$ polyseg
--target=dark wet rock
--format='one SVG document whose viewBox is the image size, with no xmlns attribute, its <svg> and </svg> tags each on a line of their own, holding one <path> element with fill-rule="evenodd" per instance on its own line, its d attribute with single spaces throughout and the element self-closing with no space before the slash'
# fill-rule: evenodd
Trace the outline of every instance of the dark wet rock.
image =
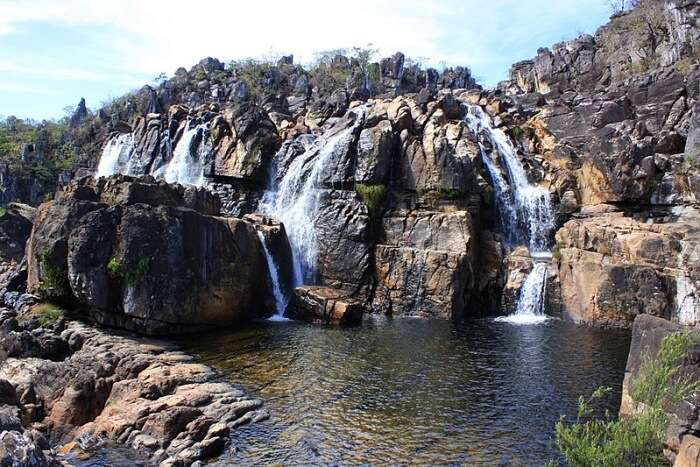
<svg viewBox="0 0 700 467">
<path fill-rule="evenodd" d="M 36 212 L 36 208 L 20 203 L 10 203 L 7 207 L 4 214 L 0 218 L 0 256 L 5 260 L 12 260 L 19 262 L 23 258 L 26 242 L 29 237 Z"/>
</svg>

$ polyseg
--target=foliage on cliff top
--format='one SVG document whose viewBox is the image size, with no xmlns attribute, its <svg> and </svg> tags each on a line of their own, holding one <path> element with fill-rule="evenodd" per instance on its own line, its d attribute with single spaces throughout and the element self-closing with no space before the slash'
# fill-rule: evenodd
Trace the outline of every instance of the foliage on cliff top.
<svg viewBox="0 0 700 467">
<path fill-rule="evenodd" d="M 70 168 L 74 159 L 74 151 L 72 145 L 66 140 L 65 136 L 68 129 L 68 117 L 57 121 L 47 120 L 39 122 L 29 119 L 21 119 L 11 116 L 0 120 L 0 162 L 8 164 L 13 173 L 20 175 L 31 175 L 42 180 L 52 179 L 56 172 Z M 22 160 L 22 148 L 25 143 L 32 143 L 28 158 Z"/>
<path fill-rule="evenodd" d="M 609 392 L 610 388 L 600 388 L 587 400 L 580 396 L 576 422 L 568 424 L 563 416 L 555 427 L 557 447 L 568 465 L 579 467 L 595 465 L 603 467 L 625 465 L 666 465 L 663 450 L 668 419 L 664 409 L 671 410 L 683 400 L 700 390 L 700 382 L 691 380 L 689 376 L 681 374 L 681 362 L 695 341 L 690 332 L 677 332 L 664 337 L 656 356 L 645 355 L 637 378 L 633 383 L 630 393 L 639 406 L 633 415 L 614 420 L 607 411 L 604 419 L 595 419 L 590 404 Z"/>
</svg>

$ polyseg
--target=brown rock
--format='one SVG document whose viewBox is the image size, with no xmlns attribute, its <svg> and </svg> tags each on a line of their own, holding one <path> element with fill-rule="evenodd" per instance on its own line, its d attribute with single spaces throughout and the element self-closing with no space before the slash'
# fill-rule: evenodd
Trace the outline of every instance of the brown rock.
<svg viewBox="0 0 700 467">
<path fill-rule="evenodd" d="M 322 324 L 347 325 L 359 324 L 362 319 L 364 308 L 361 302 L 354 299 L 341 290 L 320 286 L 303 286 L 296 288 L 288 310 L 288 316 L 293 319 Z"/>
</svg>

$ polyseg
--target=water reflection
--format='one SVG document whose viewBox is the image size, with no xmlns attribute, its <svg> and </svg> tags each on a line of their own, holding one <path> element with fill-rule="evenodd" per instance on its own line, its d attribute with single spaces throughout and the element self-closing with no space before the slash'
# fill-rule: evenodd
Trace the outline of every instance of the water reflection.
<svg viewBox="0 0 700 467">
<path fill-rule="evenodd" d="M 607 403 L 612 411 L 617 407 L 629 340 L 628 332 L 588 329 L 555 320 L 527 327 L 485 320 L 462 323 L 407 319 L 369 319 L 362 327 L 347 329 L 272 322 L 256 323 L 240 331 L 193 337 L 182 344 L 206 363 L 218 368 L 233 381 L 263 399 L 272 416 L 269 422 L 242 428 L 234 435 L 235 460 L 246 463 L 446 463 L 490 464 L 502 462 L 530 465 L 543 462 L 554 455 L 550 440 L 554 423 L 562 413 L 574 415 L 578 395 L 589 393 L 602 384 L 614 387 L 614 393 Z"/>
</svg>

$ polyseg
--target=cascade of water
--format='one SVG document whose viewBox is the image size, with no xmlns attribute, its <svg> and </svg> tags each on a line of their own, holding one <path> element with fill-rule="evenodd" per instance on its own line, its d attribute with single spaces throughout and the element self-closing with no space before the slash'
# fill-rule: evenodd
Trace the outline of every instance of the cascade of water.
<svg viewBox="0 0 700 467">
<path fill-rule="evenodd" d="M 476 136 L 483 135 L 498 154 L 505 167 L 512 193 L 500 172 L 481 144 L 480 145 L 482 159 L 492 180 L 496 196 L 496 201 L 501 227 L 508 241 L 512 244 L 522 242 L 527 243 L 532 257 L 537 259 L 551 257 L 549 252 L 550 236 L 555 224 L 548 191 L 529 182 L 524 168 L 517 156 L 517 151 L 508 137 L 502 130 L 493 127 L 491 120 L 479 106 L 468 106 L 465 120 L 471 132 Z M 545 306 L 547 275 L 547 262 L 535 262 L 520 290 L 516 311 L 511 315 L 498 320 L 524 324 L 536 323 L 547 319 L 545 313 Z"/>
<path fill-rule="evenodd" d="M 275 314 L 269 319 L 281 321 L 281 320 L 285 320 L 284 315 L 287 303 L 287 300 L 282 290 L 279 278 L 279 271 L 268 248 L 266 240 L 262 232 L 258 231 L 257 233 L 264 251 L 271 281 L 273 294 L 275 301 Z"/>
<path fill-rule="evenodd" d="M 352 138 L 357 123 L 363 120 L 364 108 L 359 107 L 353 110 L 357 116 L 355 124 L 341 131 L 332 128 L 315 139 L 303 138 L 304 152 L 293 159 L 275 190 L 274 181 L 261 203 L 260 210 L 264 213 L 280 220 L 285 226 L 292 250 L 294 277 L 295 286 L 316 283 L 316 266 L 318 255 L 318 240 L 315 228 L 315 223 L 319 210 L 321 177 L 337 148 L 346 145 L 348 138 Z M 279 154 L 274 159 L 279 160 Z"/>
<path fill-rule="evenodd" d="M 112 138 L 108 142 L 104 148 L 95 174 L 95 178 L 106 177 L 119 173 L 127 166 L 134 152 L 134 143 L 132 133 L 125 133 Z"/>
<path fill-rule="evenodd" d="M 497 320 L 519 324 L 532 324 L 541 322 L 547 319 L 545 312 L 545 299 L 547 283 L 548 265 L 546 262 L 535 262 L 532 270 L 529 274 L 521 287 L 518 301 L 516 309 L 514 313 L 508 316 L 496 318 Z"/>
<path fill-rule="evenodd" d="M 165 180 L 169 183 L 178 183 L 190 185 L 201 186 L 205 185 L 204 172 L 204 164 L 208 149 L 204 141 L 208 137 L 209 131 L 207 124 L 201 124 L 191 128 L 189 122 L 184 133 L 173 151 L 173 157 L 166 166 L 162 168 L 154 175 L 158 176 L 162 175 Z M 195 151 L 193 147 L 196 141 L 199 141 Z"/>
<path fill-rule="evenodd" d="M 508 230 L 507 235 L 514 236 L 519 241 L 527 242 L 531 253 L 544 252 L 548 251 L 550 236 L 554 226 L 550 200 L 548 191 L 539 186 L 530 184 L 523 166 L 517 156 L 517 152 L 507 135 L 501 130 L 493 127 L 491 120 L 479 106 L 469 106 L 465 119 L 470 130 L 475 136 L 483 135 L 489 140 L 493 148 L 499 155 L 505 167 L 514 196 L 512 200 L 508 197 L 504 197 L 499 201 L 504 205 L 514 205 L 506 215 L 512 219 L 502 227 Z M 484 157 L 487 169 L 495 180 L 494 185 L 498 185 L 498 177 L 502 177 L 496 168 L 488 166 L 494 164 L 488 157 Z M 498 173 L 495 177 L 492 173 Z"/>
<path fill-rule="evenodd" d="M 486 167 L 489 174 L 495 191 L 496 207 L 498 215 L 499 227 L 507 239 L 509 243 L 517 243 L 517 217 L 513 205 L 513 197 L 509 186 L 498 168 L 490 157 L 481 143 L 479 143 L 481 157 Z"/>
</svg>

